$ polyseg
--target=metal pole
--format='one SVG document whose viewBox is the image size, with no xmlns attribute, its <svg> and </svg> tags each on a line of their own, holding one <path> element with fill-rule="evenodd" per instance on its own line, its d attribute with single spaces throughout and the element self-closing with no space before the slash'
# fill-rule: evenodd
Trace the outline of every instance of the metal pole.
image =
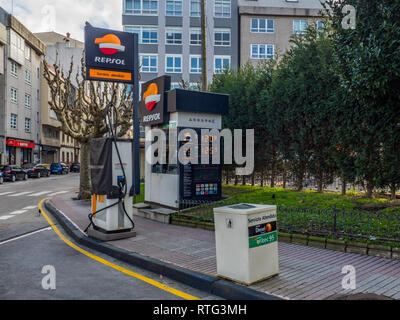
<svg viewBox="0 0 400 320">
<path fill-rule="evenodd" d="M 201 5 L 201 54 L 202 76 L 202 91 L 207 91 L 208 82 L 207 75 L 207 50 L 206 23 L 206 0 L 202 0 L 200 1 Z"/>
<path fill-rule="evenodd" d="M 139 56 L 138 35 L 133 33 L 134 41 L 134 66 L 133 89 L 133 130 L 132 153 L 133 166 L 132 175 L 132 187 L 130 191 L 130 196 L 139 195 L 140 193 L 140 135 L 138 113 L 139 91 Z"/>
</svg>

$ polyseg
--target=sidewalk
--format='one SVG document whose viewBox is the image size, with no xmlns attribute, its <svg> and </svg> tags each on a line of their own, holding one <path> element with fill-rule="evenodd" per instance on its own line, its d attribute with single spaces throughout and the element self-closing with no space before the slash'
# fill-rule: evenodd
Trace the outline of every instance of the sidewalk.
<svg viewBox="0 0 400 320">
<path fill-rule="evenodd" d="M 400 299 L 400 260 L 395 260 L 357 254 L 347 253 L 287 243 L 279 242 L 279 251 L 280 275 L 248 287 L 254 290 L 286 299 L 313 299 L 317 300 L 340 296 L 344 294 L 367 293 L 377 294 L 396 299 Z M 138 237 L 108 242 L 109 245 L 145 256 L 192 271 L 211 276 L 216 277 L 216 257 L 214 232 L 205 230 L 164 224 L 134 216 L 135 228 Z M 88 224 L 89 205 L 83 202 L 71 200 L 73 193 L 54 196 L 50 202 L 60 211 L 81 231 L 85 229 Z M 356 271 L 356 289 L 346 291 L 342 290 L 342 280 L 345 275 L 340 272 L 345 265 L 353 265 Z"/>
</svg>

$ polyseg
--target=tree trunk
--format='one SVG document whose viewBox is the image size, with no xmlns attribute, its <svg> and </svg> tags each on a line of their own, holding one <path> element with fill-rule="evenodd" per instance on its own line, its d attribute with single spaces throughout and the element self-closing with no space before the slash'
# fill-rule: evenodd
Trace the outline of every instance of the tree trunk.
<svg viewBox="0 0 400 320">
<path fill-rule="evenodd" d="M 242 184 L 243 186 L 246 185 L 246 177 L 244 174 L 242 177 Z"/>
<path fill-rule="evenodd" d="M 396 187 L 395 185 L 391 185 L 390 189 L 391 193 L 391 200 L 396 200 Z"/>
<path fill-rule="evenodd" d="M 90 143 L 85 143 L 87 144 L 81 144 L 81 157 L 80 176 L 80 180 L 79 193 L 78 198 L 82 200 L 86 199 L 90 199 L 91 195 L 91 191 L 90 170 Z"/>
<path fill-rule="evenodd" d="M 251 176 L 251 185 L 254 186 L 255 184 L 255 172 L 254 170 Z"/>
<path fill-rule="evenodd" d="M 226 171 L 226 185 L 230 184 L 229 183 L 229 169 L 226 169 L 225 173 Z"/>
<path fill-rule="evenodd" d="M 323 174 L 319 174 L 317 183 L 317 191 L 318 193 L 322 193 L 323 191 Z"/>
<path fill-rule="evenodd" d="M 273 188 L 275 187 L 275 160 L 273 160 L 272 163 L 271 174 L 271 178 L 270 187 Z"/>
<path fill-rule="evenodd" d="M 260 186 L 263 187 L 264 187 L 264 169 L 262 169 L 261 172 L 261 177 Z"/>
<path fill-rule="evenodd" d="M 372 198 L 373 191 L 374 185 L 372 181 L 367 181 L 366 192 L 366 197 L 368 198 Z"/>
<path fill-rule="evenodd" d="M 239 176 L 235 175 L 234 184 L 235 186 L 238 185 L 238 177 Z"/>
<path fill-rule="evenodd" d="M 297 191 L 301 191 L 303 190 L 304 176 L 304 171 L 302 170 L 297 172 L 296 173 L 296 179 Z"/>
<path fill-rule="evenodd" d="M 287 181 L 286 173 L 286 169 L 285 171 L 284 169 L 282 178 L 283 180 L 283 188 L 286 189 L 286 179 Z"/>
<path fill-rule="evenodd" d="M 346 194 L 346 182 L 344 178 L 342 176 L 341 180 L 342 184 L 341 194 L 344 195 Z"/>
</svg>

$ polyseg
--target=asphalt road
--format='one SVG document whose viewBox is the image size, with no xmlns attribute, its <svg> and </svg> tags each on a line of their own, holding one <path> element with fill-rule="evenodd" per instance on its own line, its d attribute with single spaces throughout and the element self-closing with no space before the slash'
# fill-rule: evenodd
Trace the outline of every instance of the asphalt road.
<svg viewBox="0 0 400 320">
<path fill-rule="evenodd" d="M 36 179 L 0 185 L 0 300 L 14 300 L 27 299 L 31 300 L 78 299 L 97 299 L 173 300 L 182 298 L 157 286 L 152 285 L 137 278 L 123 273 L 84 255 L 66 244 L 49 226 L 44 217 L 38 214 L 37 204 L 42 199 L 56 193 L 76 189 L 80 178 L 76 173 L 65 176 Z M 212 300 L 219 298 L 153 273 L 128 265 L 122 262 L 87 248 L 82 248 L 87 251 L 110 262 L 184 293 L 201 299 Z M 48 283 L 49 271 L 42 273 L 43 267 L 53 269 L 55 273 L 55 289 L 43 288 L 42 282 Z M 72 240 L 58 227 L 67 239 Z"/>
<path fill-rule="evenodd" d="M 38 202 L 45 197 L 50 197 L 58 193 L 67 192 L 78 189 L 79 181 L 79 174 L 75 173 L 70 173 L 69 175 L 61 176 L 51 176 L 48 178 L 33 178 L 26 181 L 6 182 L 0 186 L 0 241 L 3 240 L 1 236 L 2 231 L 23 227 L 27 228 L 26 231 L 32 231 L 39 228 L 40 225 L 46 225 L 44 219 L 39 216 L 37 206 Z M 28 226 L 33 224 L 33 226 Z"/>
</svg>

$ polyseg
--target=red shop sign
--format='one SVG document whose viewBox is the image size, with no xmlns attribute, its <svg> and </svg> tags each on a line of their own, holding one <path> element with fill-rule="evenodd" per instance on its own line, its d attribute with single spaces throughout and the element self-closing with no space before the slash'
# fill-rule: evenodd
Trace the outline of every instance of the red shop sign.
<svg viewBox="0 0 400 320">
<path fill-rule="evenodd" d="M 34 149 L 35 147 L 35 143 L 28 142 L 15 140 L 13 139 L 9 139 L 6 141 L 6 145 L 9 146 L 24 148 L 29 148 Z"/>
</svg>

